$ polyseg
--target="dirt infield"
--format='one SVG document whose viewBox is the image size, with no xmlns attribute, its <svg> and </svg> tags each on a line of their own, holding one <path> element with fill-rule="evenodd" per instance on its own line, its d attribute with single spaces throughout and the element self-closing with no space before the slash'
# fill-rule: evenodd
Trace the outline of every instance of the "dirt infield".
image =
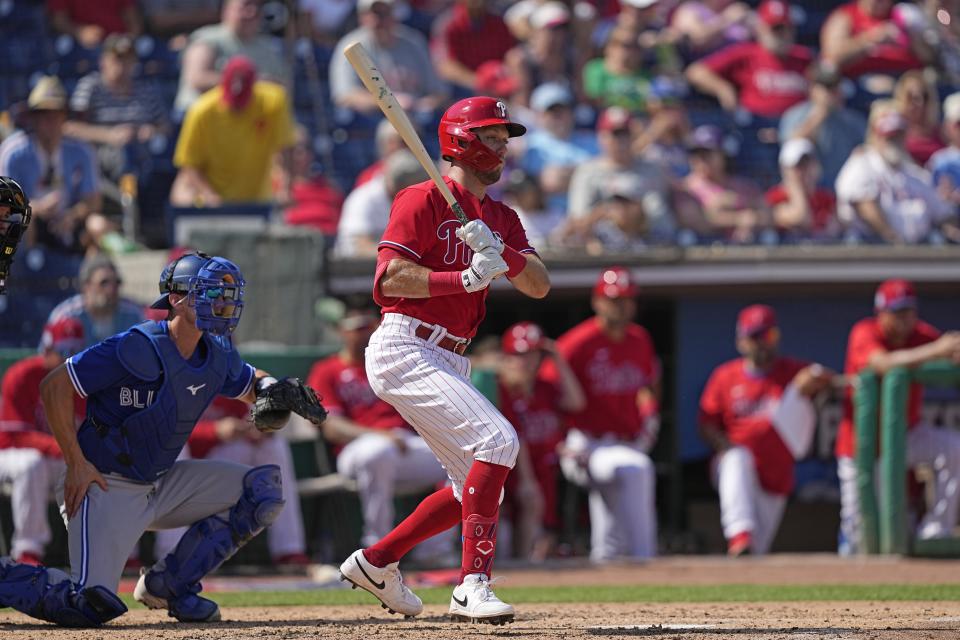
<svg viewBox="0 0 960 640">
<path fill-rule="evenodd" d="M 803 640 L 807 638 L 916 640 L 960 637 L 960 602 L 816 602 L 687 604 L 519 604 L 516 623 L 496 628 L 448 622 L 443 606 L 429 605 L 417 620 L 401 620 L 382 611 L 371 601 L 370 605 L 224 609 L 224 621 L 215 625 L 186 625 L 168 622 L 165 613 L 137 609 L 100 630 L 66 630 L 35 622 L 9 610 L 0 611 L 0 635 L 1 639 L 166 640 L 284 639 L 369 640 L 382 637 L 391 640 L 448 640 L 493 637 L 530 639 L 622 637 L 640 635 L 683 640 L 718 640 L 722 638 Z M 960 562 L 880 559 L 844 561 L 828 556 L 779 556 L 731 561 L 721 558 L 667 558 L 644 565 L 501 572 L 506 585 L 523 586 L 542 584 L 611 585 L 636 584 L 920 584 L 955 583 L 960 575 Z"/>
</svg>

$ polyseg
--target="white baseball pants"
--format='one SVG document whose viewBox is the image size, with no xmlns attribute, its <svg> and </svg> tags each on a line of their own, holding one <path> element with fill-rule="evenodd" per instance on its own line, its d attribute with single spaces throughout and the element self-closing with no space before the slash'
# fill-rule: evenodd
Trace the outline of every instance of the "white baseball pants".
<svg viewBox="0 0 960 640">
<path fill-rule="evenodd" d="M 720 498 L 721 520 L 724 536 L 728 540 L 743 532 L 750 532 L 752 537 L 751 554 L 764 554 L 769 551 L 778 529 L 786 503 L 786 497 L 768 492 L 760 485 L 753 453 L 745 447 L 735 446 L 715 457 L 713 479 Z"/>
<path fill-rule="evenodd" d="M 30 448 L 8 448 L 0 450 L 0 480 L 11 482 L 11 507 L 13 523 L 13 532 L 11 548 L 11 556 L 15 558 L 21 554 L 28 552 L 42 557 L 46 545 L 52 540 L 47 514 L 54 484 L 59 478 L 65 467 L 62 459 L 43 456 L 40 451 Z"/>
</svg>

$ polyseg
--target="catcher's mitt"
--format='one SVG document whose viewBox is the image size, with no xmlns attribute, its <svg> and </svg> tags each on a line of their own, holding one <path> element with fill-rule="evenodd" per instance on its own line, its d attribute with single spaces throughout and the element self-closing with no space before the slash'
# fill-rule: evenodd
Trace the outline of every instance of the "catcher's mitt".
<svg viewBox="0 0 960 640">
<path fill-rule="evenodd" d="M 251 411 L 253 422 L 260 432 L 270 432 L 278 430 L 284 426 L 289 419 L 291 411 L 317 425 L 321 424 L 327 417 L 327 412 L 312 388 L 303 384 L 299 379 L 287 377 L 267 386 L 258 381 L 256 388 L 256 401 Z"/>
</svg>

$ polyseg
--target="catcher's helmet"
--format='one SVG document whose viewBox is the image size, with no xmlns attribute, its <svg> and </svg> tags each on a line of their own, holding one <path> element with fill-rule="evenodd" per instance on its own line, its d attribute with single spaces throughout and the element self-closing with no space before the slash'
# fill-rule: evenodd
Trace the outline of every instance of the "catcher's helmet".
<svg viewBox="0 0 960 640">
<path fill-rule="evenodd" d="M 525 321 L 510 326 L 504 334 L 502 340 L 502 349 L 505 354 L 512 355 L 518 355 L 542 349 L 545 336 L 541 327 L 533 322 Z"/>
<path fill-rule="evenodd" d="M 442 117 L 438 129 L 439 139 L 442 158 L 449 161 L 455 160 L 478 171 L 492 171 L 502 160 L 473 134 L 472 129 L 501 124 L 506 126 L 510 137 L 522 136 L 526 131 L 526 127 L 518 123 L 511 122 L 506 104 L 497 98 L 482 96 L 460 100 L 449 107 Z"/>
<path fill-rule="evenodd" d="M 18 244 L 28 227 L 31 219 L 32 213 L 29 201 L 20 185 L 12 178 L 0 176 L 0 293 L 4 292 L 6 276 Z"/>
<path fill-rule="evenodd" d="M 201 252 L 191 252 L 183 255 L 170 262 L 161 273 L 159 287 L 161 295 L 150 307 L 158 309 L 170 309 L 169 293 L 186 295 L 188 304 L 195 309 L 197 329 L 216 335 L 230 335 L 238 325 L 243 306 L 243 295 L 245 282 L 238 266 L 234 263 L 222 257 L 212 257 Z"/>
</svg>

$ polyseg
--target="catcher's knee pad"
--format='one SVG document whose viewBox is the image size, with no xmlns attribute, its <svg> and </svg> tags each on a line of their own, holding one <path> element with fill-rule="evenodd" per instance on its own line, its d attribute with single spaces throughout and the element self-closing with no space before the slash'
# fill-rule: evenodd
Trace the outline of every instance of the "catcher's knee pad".
<svg viewBox="0 0 960 640">
<path fill-rule="evenodd" d="M 15 563 L 6 558 L 0 561 L 0 605 L 7 606 L 38 619 L 69 627 L 96 627 L 125 613 L 128 609 L 117 596 L 101 585 L 82 589 L 68 579 L 51 584 L 51 576 L 46 568 Z"/>
<path fill-rule="evenodd" d="M 264 528 L 274 522 L 279 515 L 285 503 L 282 497 L 282 485 L 280 468 L 276 465 L 266 465 L 253 468 L 243 477 L 243 494 L 230 512 L 230 523 L 234 532 L 241 540 L 245 541 L 260 533 Z"/>
</svg>

